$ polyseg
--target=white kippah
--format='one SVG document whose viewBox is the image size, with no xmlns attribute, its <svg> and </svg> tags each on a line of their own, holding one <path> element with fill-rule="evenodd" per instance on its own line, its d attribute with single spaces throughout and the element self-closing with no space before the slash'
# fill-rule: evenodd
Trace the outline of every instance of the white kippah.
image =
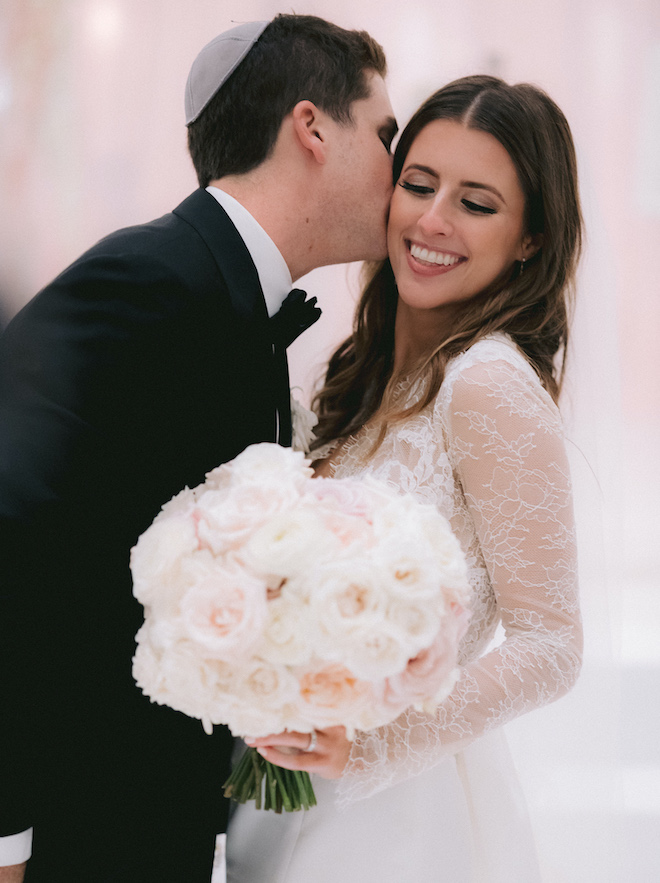
<svg viewBox="0 0 660 883">
<path fill-rule="evenodd" d="M 188 78 L 185 95 L 185 105 L 186 127 L 195 121 L 215 94 L 243 60 L 270 22 L 265 21 L 243 23 L 219 35 L 202 49 L 193 63 Z"/>
</svg>

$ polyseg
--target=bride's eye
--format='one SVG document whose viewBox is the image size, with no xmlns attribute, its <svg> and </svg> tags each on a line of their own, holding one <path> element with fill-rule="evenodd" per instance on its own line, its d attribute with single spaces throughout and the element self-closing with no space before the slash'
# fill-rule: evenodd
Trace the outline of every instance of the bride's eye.
<svg viewBox="0 0 660 883">
<path fill-rule="evenodd" d="M 416 184 L 410 182 L 404 181 L 399 181 L 399 186 L 408 191 L 412 193 L 422 195 L 426 195 L 434 192 L 433 188 L 428 186 Z"/>
<path fill-rule="evenodd" d="M 498 213 L 496 209 L 491 207 L 476 203 L 466 199 L 462 199 L 462 203 L 469 211 L 484 214 L 493 214 Z"/>
</svg>

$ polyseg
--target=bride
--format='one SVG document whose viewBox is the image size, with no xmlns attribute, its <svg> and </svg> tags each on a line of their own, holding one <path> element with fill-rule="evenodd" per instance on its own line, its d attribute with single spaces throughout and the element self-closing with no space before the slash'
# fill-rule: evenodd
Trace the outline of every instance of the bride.
<svg viewBox="0 0 660 883">
<path fill-rule="evenodd" d="M 455 81 L 431 96 L 417 111 L 400 138 L 394 158 L 395 187 L 388 226 L 388 260 L 374 268 L 359 305 L 354 332 L 334 353 L 316 403 L 319 416 L 317 473 L 339 477 L 371 473 L 437 506 L 449 518 L 467 556 L 472 589 L 471 624 L 462 646 L 460 676 L 452 693 L 433 716 L 410 710 L 392 724 L 348 741 L 342 727 L 309 734 L 288 733 L 252 741 L 267 759 L 283 767 L 311 771 L 319 805 L 310 811 L 278 815 L 246 805 L 235 807 L 227 836 L 228 883 L 406 883 L 415 881 L 531 883 L 539 878 L 531 837 L 502 732 L 502 724 L 561 696 L 571 688 L 580 669 L 582 636 L 577 599 L 575 543 L 569 475 L 557 405 L 567 347 L 569 302 L 582 237 L 574 148 L 566 119 L 551 99 L 534 87 L 478 75 Z M 503 640 L 493 641 L 498 624 L 503 627 Z"/>
</svg>

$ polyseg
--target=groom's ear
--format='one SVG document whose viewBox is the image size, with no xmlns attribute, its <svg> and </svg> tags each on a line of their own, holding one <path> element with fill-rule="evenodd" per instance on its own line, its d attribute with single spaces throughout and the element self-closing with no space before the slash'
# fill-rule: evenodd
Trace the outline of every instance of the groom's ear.
<svg viewBox="0 0 660 883">
<path fill-rule="evenodd" d="M 326 163 L 327 153 L 326 128 L 328 117 L 312 102 L 308 100 L 302 100 L 295 105 L 292 112 L 293 132 L 299 144 L 309 157 L 321 164 Z"/>
</svg>

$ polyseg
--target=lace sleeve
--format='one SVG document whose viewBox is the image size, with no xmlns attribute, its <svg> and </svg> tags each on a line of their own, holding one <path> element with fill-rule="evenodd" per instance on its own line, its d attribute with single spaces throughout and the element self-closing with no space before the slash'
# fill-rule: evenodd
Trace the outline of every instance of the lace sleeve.
<svg viewBox="0 0 660 883">
<path fill-rule="evenodd" d="M 506 637 L 499 646 L 462 664 L 460 677 L 451 695 L 432 716 L 409 710 L 389 726 L 357 735 L 345 773 L 338 786 L 338 801 L 345 804 L 360 799 L 424 771 L 494 728 L 562 696 L 573 686 L 581 665 L 582 636 L 577 597 L 577 565 L 569 472 L 557 410 L 527 365 L 498 359 L 470 365 L 453 378 L 442 416 L 448 454 L 467 517 L 471 518 Z"/>
</svg>

